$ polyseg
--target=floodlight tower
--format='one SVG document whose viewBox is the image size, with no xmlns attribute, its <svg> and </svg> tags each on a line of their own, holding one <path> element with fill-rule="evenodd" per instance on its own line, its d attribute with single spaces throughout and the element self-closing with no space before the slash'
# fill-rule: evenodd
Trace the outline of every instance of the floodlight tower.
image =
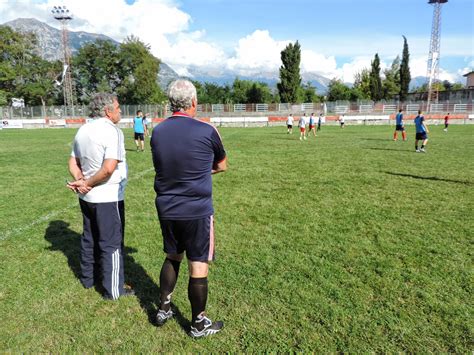
<svg viewBox="0 0 474 355">
<path fill-rule="evenodd" d="M 432 27 L 430 44 L 430 48 L 427 65 L 427 89 L 428 93 L 427 104 L 427 110 L 430 111 L 430 101 L 438 101 L 438 91 L 433 89 L 433 85 L 439 77 L 439 64 L 440 52 L 441 8 L 443 4 L 448 2 L 448 0 L 429 0 L 427 3 L 434 6 Z"/>
<path fill-rule="evenodd" d="M 53 17 L 57 20 L 61 22 L 62 34 L 63 60 L 63 75 L 62 82 L 63 88 L 64 102 L 65 106 L 69 107 L 74 108 L 74 100 L 73 83 L 71 73 L 71 54 L 69 46 L 68 33 L 67 25 L 69 21 L 73 19 L 72 13 L 64 6 L 54 6 L 52 11 Z"/>
</svg>

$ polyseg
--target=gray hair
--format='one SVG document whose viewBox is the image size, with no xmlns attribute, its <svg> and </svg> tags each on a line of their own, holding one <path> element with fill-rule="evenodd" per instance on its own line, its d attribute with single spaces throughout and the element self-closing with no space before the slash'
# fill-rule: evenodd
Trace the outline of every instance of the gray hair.
<svg viewBox="0 0 474 355">
<path fill-rule="evenodd" d="M 189 80 L 183 79 L 177 79 L 170 84 L 168 88 L 168 93 L 167 93 L 171 108 L 173 112 L 183 111 L 189 109 L 192 105 L 192 100 L 197 98 L 196 88 Z"/>
<path fill-rule="evenodd" d="M 93 96 L 89 105 L 90 117 L 106 117 L 105 109 L 114 110 L 114 101 L 118 100 L 116 94 L 105 93 L 97 93 Z"/>
</svg>

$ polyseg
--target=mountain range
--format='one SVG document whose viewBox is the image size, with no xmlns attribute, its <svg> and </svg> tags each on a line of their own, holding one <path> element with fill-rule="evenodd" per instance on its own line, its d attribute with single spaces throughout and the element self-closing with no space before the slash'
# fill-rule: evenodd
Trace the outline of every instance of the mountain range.
<svg viewBox="0 0 474 355">
<path fill-rule="evenodd" d="M 38 43 L 38 54 L 44 59 L 52 61 L 57 60 L 62 58 L 61 30 L 55 28 L 36 19 L 28 18 L 20 18 L 15 20 L 4 23 L 3 26 L 8 26 L 21 33 L 32 32 L 36 35 Z M 73 55 L 85 44 L 94 42 L 99 39 L 110 41 L 117 45 L 120 43 L 105 35 L 91 33 L 80 31 L 79 32 L 69 31 L 68 34 L 71 51 Z M 165 63 L 161 62 L 158 77 L 158 81 L 161 87 L 165 88 L 169 82 L 179 77 L 175 71 Z"/>
<path fill-rule="evenodd" d="M 2 24 L 8 26 L 15 30 L 23 33 L 27 32 L 31 32 L 35 33 L 38 41 L 38 54 L 43 58 L 47 60 L 57 60 L 62 58 L 61 41 L 61 31 L 45 23 L 33 18 L 20 18 Z M 211 82 L 219 85 L 232 84 L 236 77 L 242 80 L 249 80 L 267 83 L 270 87 L 275 88 L 279 81 L 278 72 L 263 72 L 256 76 L 246 77 L 232 72 L 207 70 L 195 66 L 191 66 L 187 69 L 192 79 L 201 82 Z M 69 42 L 72 54 L 74 54 L 84 45 L 88 43 L 94 42 L 99 39 L 110 41 L 118 45 L 120 43 L 103 34 L 97 34 L 80 31 L 79 32 L 69 31 Z M 314 73 L 302 73 L 302 83 L 310 82 L 317 90 L 318 95 L 326 93 L 330 79 Z M 179 77 L 179 76 L 167 63 L 161 62 L 157 80 L 159 84 L 162 88 L 166 88 L 169 82 Z M 410 89 L 422 85 L 427 79 L 423 77 L 417 77 L 412 79 L 410 85 Z"/>
</svg>

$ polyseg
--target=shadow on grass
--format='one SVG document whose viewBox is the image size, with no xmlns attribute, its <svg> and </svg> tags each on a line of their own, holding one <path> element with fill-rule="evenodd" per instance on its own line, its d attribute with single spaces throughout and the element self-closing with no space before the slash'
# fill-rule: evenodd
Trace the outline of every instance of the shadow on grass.
<svg viewBox="0 0 474 355">
<path fill-rule="evenodd" d="M 414 150 L 410 149 L 401 149 L 387 148 L 369 147 L 367 148 L 363 148 L 361 149 L 370 150 L 379 150 L 388 151 L 405 152 L 411 152 L 415 153 Z"/>
<path fill-rule="evenodd" d="M 429 177 L 427 176 L 422 176 L 409 174 L 401 173 L 397 173 L 385 171 L 384 173 L 395 176 L 407 177 L 417 179 L 428 180 L 446 182 L 462 184 L 467 185 L 474 185 L 474 183 L 467 181 L 449 179 L 441 178 L 434 176 Z"/>
<path fill-rule="evenodd" d="M 149 322 L 157 327 L 156 316 L 158 309 L 160 290 L 158 286 L 145 270 L 130 254 L 137 253 L 136 249 L 124 246 L 124 262 L 125 282 L 133 288 L 143 310 L 147 314 Z M 46 249 L 53 251 L 61 251 L 67 258 L 69 267 L 77 279 L 80 279 L 81 274 L 80 263 L 80 241 L 81 235 L 69 228 L 69 223 L 61 220 L 56 220 L 50 222 L 45 232 L 45 239 L 52 245 Z M 172 307 L 175 314 L 175 319 L 184 331 L 188 332 L 190 327 L 190 323 L 182 314 L 176 306 L 172 303 Z M 102 288 L 100 284 L 96 282 L 95 289 L 98 293 L 102 294 Z M 96 281 L 101 277 L 95 276 Z"/>
<path fill-rule="evenodd" d="M 361 140 L 376 141 L 391 141 L 394 139 L 386 138 L 361 138 Z"/>
</svg>

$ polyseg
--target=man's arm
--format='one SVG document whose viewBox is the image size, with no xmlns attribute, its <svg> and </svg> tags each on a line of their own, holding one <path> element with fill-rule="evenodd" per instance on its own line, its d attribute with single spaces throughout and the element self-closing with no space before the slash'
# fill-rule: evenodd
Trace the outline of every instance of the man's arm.
<svg viewBox="0 0 474 355">
<path fill-rule="evenodd" d="M 426 121 L 423 117 L 422 125 L 424 126 L 426 132 L 429 133 L 429 130 L 427 124 L 426 126 Z"/>
<path fill-rule="evenodd" d="M 66 187 L 75 192 L 78 192 L 77 188 L 74 183 L 77 181 L 80 181 L 84 179 L 79 159 L 73 156 L 72 155 L 69 159 L 68 164 L 69 171 L 71 175 L 75 181 L 73 182 L 67 182 L 67 183 Z"/>
<path fill-rule="evenodd" d="M 145 118 L 142 119 L 142 123 L 144 130 L 144 134 L 145 136 L 149 136 L 149 134 L 147 124 L 147 119 Z"/>
<path fill-rule="evenodd" d="M 428 127 L 424 121 L 423 123 L 422 123 L 427 133 L 429 133 L 429 131 Z"/>
<path fill-rule="evenodd" d="M 211 172 L 213 174 L 215 174 L 226 171 L 227 169 L 227 158 L 226 156 L 223 160 L 215 164 L 214 164 L 213 168 Z"/>
<path fill-rule="evenodd" d="M 68 163 L 69 171 L 74 180 L 79 180 L 83 179 L 83 175 L 79 159 L 73 156 L 71 156 Z"/>
<path fill-rule="evenodd" d="M 101 167 L 97 173 L 87 180 L 82 178 L 68 184 L 69 187 L 74 189 L 82 194 L 86 194 L 95 186 L 99 184 L 108 180 L 115 170 L 117 166 L 118 162 L 116 159 L 105 159 Z"/>
</svg>

